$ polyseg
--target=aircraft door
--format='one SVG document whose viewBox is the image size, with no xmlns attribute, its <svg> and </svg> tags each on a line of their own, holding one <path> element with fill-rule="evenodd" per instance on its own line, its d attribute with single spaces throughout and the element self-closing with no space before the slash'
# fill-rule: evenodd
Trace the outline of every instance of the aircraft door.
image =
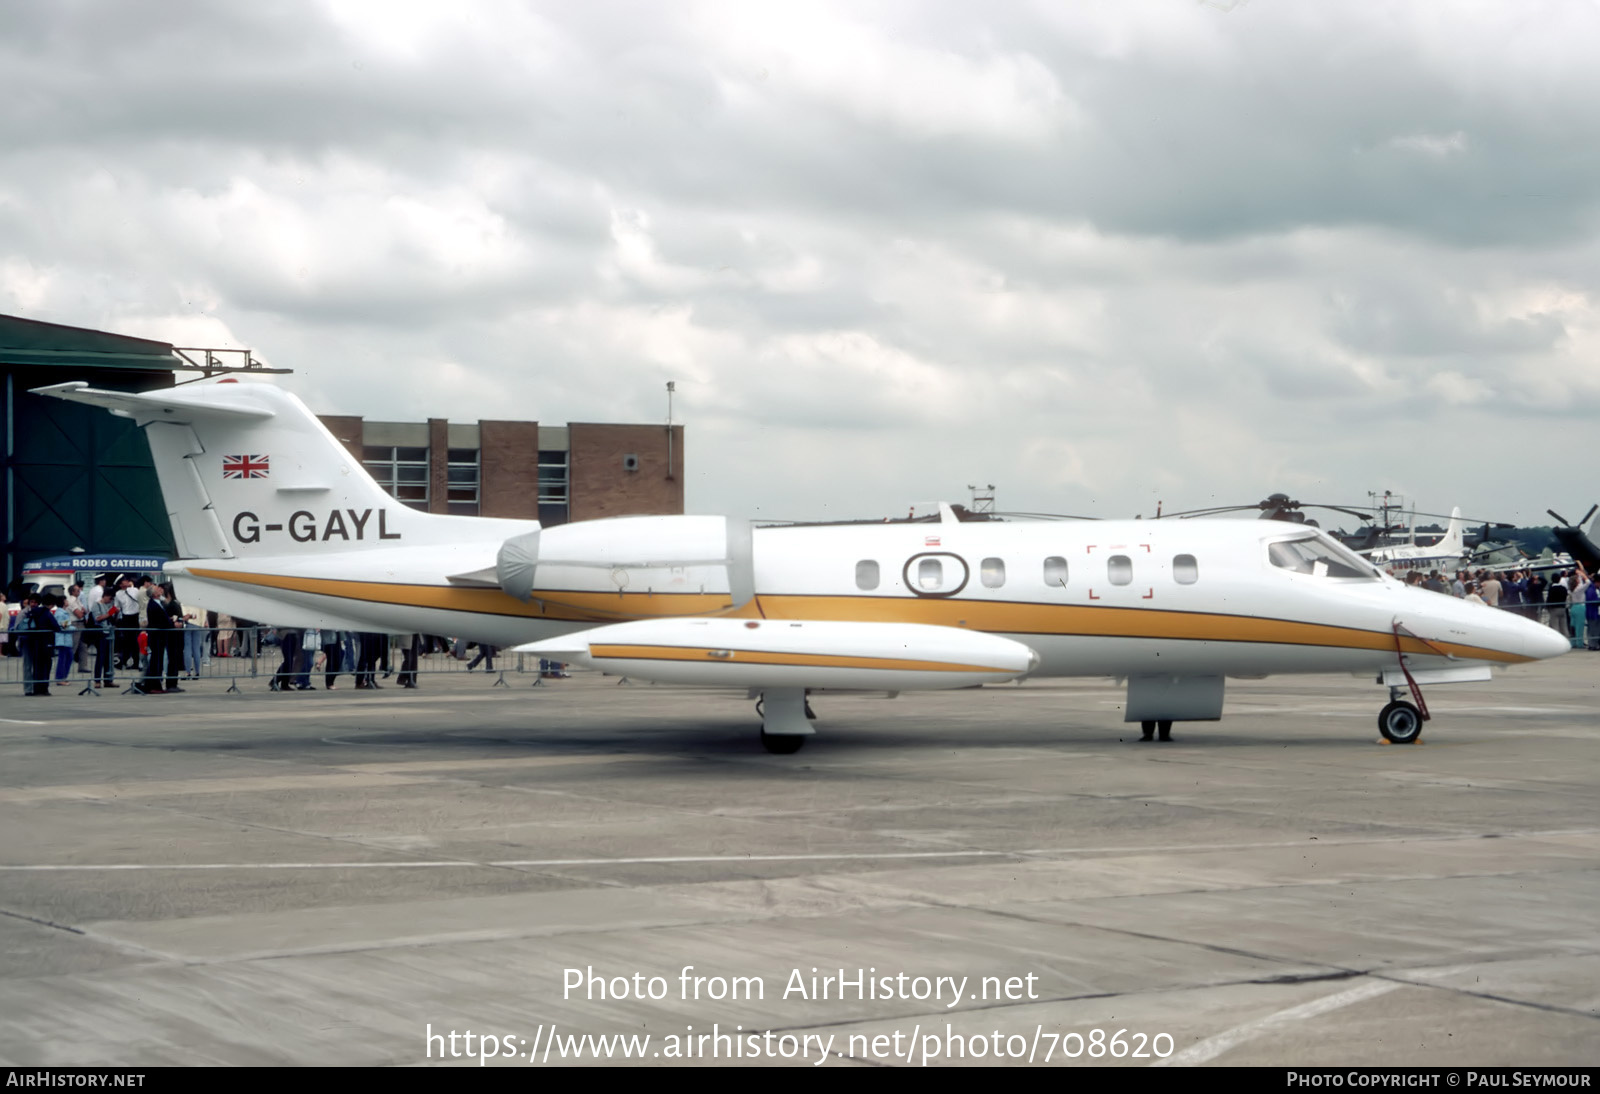
<svg viewBox="0 0 1600 1094">
<path fill-rule="evenodd" d="M 964 589 L 970 577 L 969 567 L 962 557 L 949 552 L 924 552 L 910 557 L 903 568 L 902 575 L 905 587 L 918 597 L 939 598 L 953 596 Z"/>
</svg>

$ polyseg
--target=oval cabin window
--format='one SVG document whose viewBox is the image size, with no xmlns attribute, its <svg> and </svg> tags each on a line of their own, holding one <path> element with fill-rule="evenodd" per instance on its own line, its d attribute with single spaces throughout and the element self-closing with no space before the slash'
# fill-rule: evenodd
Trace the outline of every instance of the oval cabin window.
<svg viewBox="0 0 1600 1094">
<path fill-rule="evenodd" d="M 856 584 L 860 590 L 872 590 L 877 588 L 879 584 L 879 564 L 873 560 L 861 560 L 856 565 Z"/>
<path fill-rule="evenodd" d="M 1066 558 L 1058 556 L 1051 556 L 1044 560 L 1043 574 L 1045 586 L 1063 587 L 1068 583 L 1068 570 Z"/>
<path fill-rule="evenodd" d="M 987 588 L 999 588 L 1005 585 L 1005 565 L 1002 559 L 996 558 L 986 558 L 982 560 L 980 573 L 982 585 Z"/>
<path fill-rule="evenodd" d="M 923 558 L 918 565 L 918 586 L 925 591 L 937 591 L 943 586 L 943 567 L 941 561 L 936 558 Z"/>
<path fill-rule="evenodd" d="M 1131 559 L 1124 555 L 1113 555 L 1108 560 L 1108 579 L 1113 586 L 1124 586 L 1131 583 L 1133 569 Z"/>
<path fill-rule="evenodd" d="M 1186 585 L 1195 583 L 1198 579 L 1198 568 L 1195 556 L 1187 554 L 1181 554 L 1174 557 L 1172 565 L 1174 578 L 1177 583 Z"/>
</svg>

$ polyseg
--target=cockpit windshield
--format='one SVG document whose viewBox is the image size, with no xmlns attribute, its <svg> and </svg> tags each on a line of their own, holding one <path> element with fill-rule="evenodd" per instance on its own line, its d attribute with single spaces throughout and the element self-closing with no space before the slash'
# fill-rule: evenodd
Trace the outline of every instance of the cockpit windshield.
<svg viewBox="0 0 1600 1094">
<path fill-rule="evenodd" d="M 1319 535 L 1315 536 L 1272 542 L 1268 548 L 1269 561 L 1275 566 L 1295 572 L 1320 577 L 1373 580 L 1380 576 L 1371 565 L 1341 546 Z"/>
</svg>

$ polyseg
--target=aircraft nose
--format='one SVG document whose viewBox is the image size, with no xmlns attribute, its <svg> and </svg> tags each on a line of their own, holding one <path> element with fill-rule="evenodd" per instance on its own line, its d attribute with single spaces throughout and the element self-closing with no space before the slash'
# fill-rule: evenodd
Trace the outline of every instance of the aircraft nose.
<svg viewBox="0 0 1600 1094">
<path fill-rule="evenodd" d="M 1570 651 L 1571 643 L 1565 635 L 1541 624 L 1534 623 L 1530 620 L 1524 634 L 1524 642 L 1528 656 L 1540 659 L 1545 659 L 1555 657 Z"/>
</svg>

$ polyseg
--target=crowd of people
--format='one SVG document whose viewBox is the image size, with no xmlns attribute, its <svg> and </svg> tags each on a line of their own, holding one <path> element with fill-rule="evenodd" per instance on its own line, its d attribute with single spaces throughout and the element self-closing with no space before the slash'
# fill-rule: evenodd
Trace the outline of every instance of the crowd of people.
<svg viewBox="0 0 1600 1094">
<path fill-rule="evenodd" d="M 385 679 L 390 675 L 390 636 L 384 633 L 290 628 L 279 628 L 275 634 L 282 659 L 268 686 L 274 691 L 315 690 L 312 675 L 322 675 L 326 690 L 336 690 L 338 676 L 344 671 L 353 677 L 353 687 L 358 690 L 379 689 L 378 676 L 380 669 Z M 416 688 L 422 636 L 413 634 L 401 651 L 401 665 L 395 683 L 402 688 Z"/>
<path fill-rule="evenodd" d="M 1425 574 L 1417 570 L 1406 572 L 1405 583 L 1493 607 L 1516 612 L 1542 623 L 1567 636 L 1575 648 L 1600 649 L 1600 586 L 1580 561 L 1570 570 L 1560 571 L 1547 579 L 1536 571 L 1525 569 L 1498 574 L 1492 571 L 1457 571 L 1452 579 L 1435 570 Z"/>
<path fill-rule="evenodd" d="M 130 674 L 128 693 L 137 695 L 183 693 L 182 681 L 199 678 L 213 657 L 253 659 L 275 644 L 281 661 L 268 680 L 271 691 L 314 691 L 313 677 L 321 677 L 324 688 L 334 690 L 341 675 L 349 675 L 356 690 L 378 689 L 392 675 L 400 688 L 417 688 L 420 657 L 439 649 L 466 660 L 469 644 L 429 635 L 264 627 L 251 621 L 184 609 L 171 586 L 130 574 L 119 578 L 100 578 L 88 587 L 73 583 L 63 594 L 29 593 L 23 596 L 9 636 L 21 658 L 25 696 L 46 696 L 68 682 L 75 666 L 95 689 L 114 687 L 119 673 Z M 468 672 L 481 665 L 493 673 L 497 647 L 480 644 Z M 563 675 L 553 665 L 541 662 L 542 675 Z"/>
<path fill-rule="evenodd" d="M 75 583 L 63 594 L 31 593 L 24 595 L 12 631 L 22 659 L 25 695 L 49 695 L 52 676 L 57 685 L 65 684 L 74 665 L 91 674 L 94 686 L 111 686 L 118 670 L 151 666 L 162 676 L 168 664 L 181 664 L 186 657 L 197 666 L 200 650 L 186 647 L 181 629 L 185 615 L 170 586 L 128 575 L 109 588 L 110 579 L 103 577 L 87 588 Z"/>
</svg>

